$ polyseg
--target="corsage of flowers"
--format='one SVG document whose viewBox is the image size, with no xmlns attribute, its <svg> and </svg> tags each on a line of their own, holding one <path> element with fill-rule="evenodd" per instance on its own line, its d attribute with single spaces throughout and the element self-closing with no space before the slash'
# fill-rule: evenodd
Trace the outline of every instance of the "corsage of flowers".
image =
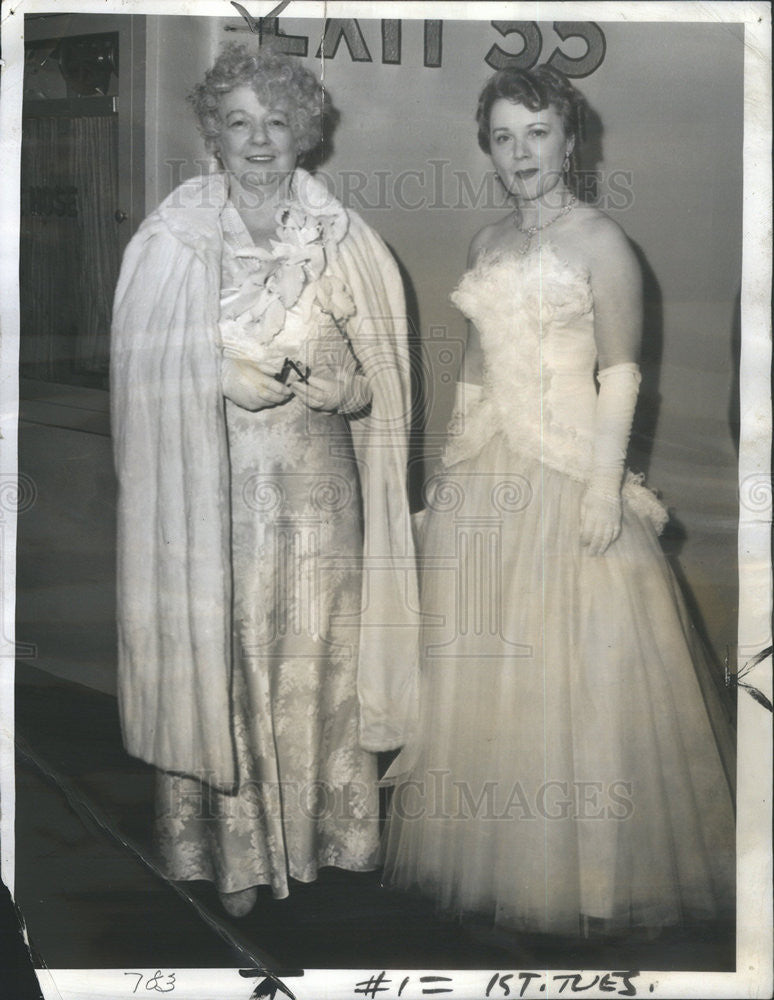
<svg viewBox="0 0 774 1000">
<path fill-rule="evenodd" d="M 313 283 L 306 312 L 315 308 L 330 318 L 342 332 L 345 321 L 355 313 L 355 305 L 346 284 L 336 275 L 324 273 L 328 259 L 346 233 L 348 222 L 344 209 L 315 214 L 297 203 L 285 203 L 277 212 L 276 238 L 271 241 L 271 249 L 248 247 L 239 250 L 236 257 L 245 264 L 238 288 L 224 290 L 221 302 L 220 334 L 225 356 L 252 360 L 291 353 L 299 347 L 299 338 L 308 336 L 315 327 L 309 315 L 300 323 L 291 323 L 288 314 L 299 301 L 305 288 Z"/>
</svg>

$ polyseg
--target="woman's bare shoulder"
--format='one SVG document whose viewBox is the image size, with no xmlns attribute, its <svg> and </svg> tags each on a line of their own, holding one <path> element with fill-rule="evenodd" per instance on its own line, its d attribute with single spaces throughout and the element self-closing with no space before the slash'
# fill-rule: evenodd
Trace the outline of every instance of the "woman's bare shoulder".
<svg viewBox="0 0 774 1000">
<path fill-rule="evenodd" d="M 468 255 L 468 266 L 472 267 L 483 253 L 497 246 L 502 241 L 502 234 L 508 217 L 501 219 L 487 225 L 478 231 L 471 240 Z"/>
<path fill-rule="evenodd" d="M 573 225 L 566 228 L 565 233 L 567 255 L 581 264 L 593 273 L 612 271 L 634 273 L 639 267 L 631 242 L 620 225 L 609 216 L 594 206 L 584 204 L 578 206 L 573 214 Z"/>
<path fill-rule="evenodd" d="M 632 252 L 630 241 L 621 226 L 607 214 L 594 206 L 583 204 L 576 209 L 574 235 L 585 247 L 588 254 L 595 258 L 609 258 L 609 254 L 622 254 L 628 257 Z"/>
</svg>

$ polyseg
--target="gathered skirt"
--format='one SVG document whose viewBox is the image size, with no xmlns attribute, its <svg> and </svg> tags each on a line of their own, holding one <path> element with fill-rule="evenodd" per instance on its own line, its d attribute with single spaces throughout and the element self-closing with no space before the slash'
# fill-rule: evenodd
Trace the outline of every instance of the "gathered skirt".
<svg viewBox="0 0 774 1000">
<path fill-rule="evenodd" d="M 590 557 L 578 540 L 583 483 L 510 450 L 501 434 L 495 434 L 478 454 L 447 469 L 430 488 L 422 557 L 422 703 L 419 735 L 396 759 L 386 779 L 395 785 L 384 843 L 384 884 L 429 895 L 449 914 L 476 913 L 501 926 L 539 933 L 576 934 L 591 925 L 603 929 L 662 926 L 732 916 L 734 903 L 733 739 L 729 712 L 704 657 L 652 524 L 624 501 L 622 534 L 603 556 Z"/>
<path fill-rule="evenodd" d="M 231 478 L 233 598 L 233 721 L 240 787 L 234 795 L 223 794 L 190 777 L 159 772 L 157 777 L 156 838 L 163 872 L 174 880 L 207 879 L 227 893 L 266 883 L 278 899 L 289 895 L 289 877 L 306 883 L 315 879 L 319 867 L 331 865 L 359 872 L 378 866 L 379 823 L 376 757 L 358 746 L 357 660 L 358 640 L 357 618 L 361 602 L 362 511 L 359 481 L 347 423 L 338 415 L 313 412 L 294 399 L 289 404 L 253 413 L 226 402 Z"/>
</svg>

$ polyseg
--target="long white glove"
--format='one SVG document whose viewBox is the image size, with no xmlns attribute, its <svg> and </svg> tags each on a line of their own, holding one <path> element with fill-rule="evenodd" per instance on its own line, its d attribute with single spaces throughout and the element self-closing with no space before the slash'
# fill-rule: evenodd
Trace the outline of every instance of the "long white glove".
<svg viewBox="0 0 774 1000">
<path fill-rule="evenodd" d="M 581 505 L 581 544 L 588 547 L 589 555 L 602 555 L 620 534 L 622 511 L 621 490 L 628 444 L 641 380 L 639 366 L 633 362 L 625 362 L 599 371 L 598 378 L 600 385 L 596 409 L 592 471 Z"/>
<path fill-rule="evenodd" d="M 483 389 L 480 384 L 458 381 L 456 385 L 455 399 L 447 431 L 449 436 L 457 436 L 463 433 L 467 414 L 479 400 L 482 394 Z"/>
</svg>

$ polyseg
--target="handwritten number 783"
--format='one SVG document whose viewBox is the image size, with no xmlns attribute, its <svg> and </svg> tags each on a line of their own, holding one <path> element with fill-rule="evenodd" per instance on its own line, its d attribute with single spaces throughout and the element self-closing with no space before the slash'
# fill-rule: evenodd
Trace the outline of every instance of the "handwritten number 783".
<svg viewBox="0 0 774 1000">
<path fill-rule="evenodd" d="M 136 994 L 138 989 L 145 979 L 145 990 L 166 993 L 174 990 L 176 982 L 175 973 L 163 974 L 160 970 L 156 970 L 155 975 L 146 977 L 143 973 L 131 972 L 125 972 L 124 976 L 134 976 L 138 978 L 131 993 Z"/>
</svg>

